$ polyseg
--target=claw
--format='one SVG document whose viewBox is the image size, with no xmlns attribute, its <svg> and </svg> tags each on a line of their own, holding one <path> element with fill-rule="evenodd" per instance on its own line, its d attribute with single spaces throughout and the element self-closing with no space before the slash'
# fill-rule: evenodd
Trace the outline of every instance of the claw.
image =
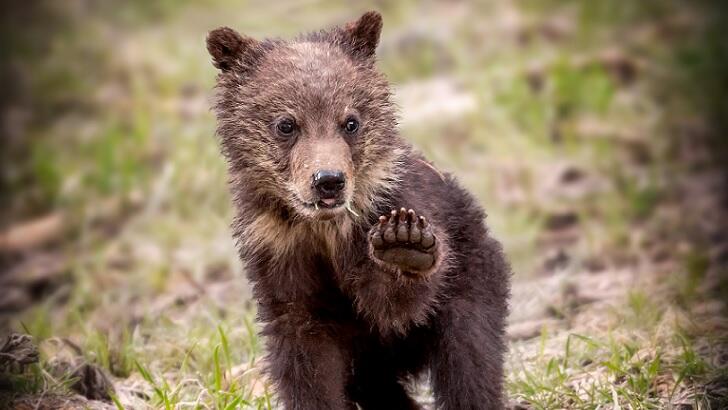
<svg viewBox="0 0 728 410">
<path fill-rule="evenodd" d="M 399 219 L 401 223 L 406 222 L 407 216 L 407 212 L 405 208 L 404 207 L 400 209 L 399 214 Z"/>
<path fill-rule="evenodd" d="M 379 217 L 380 228 L 381 227 L 382 227 L 387 223 L 388 219 L 386 216 L 383 215 Z"/>
<path fill-rule="evenodd" d="M 408 219 L 411 224 L 414 224 L 417 220 L 415 212 L 413 209 L 409 209 L 408 212 Z"/>
<path fill-rule="evenodd" d="M 383 234 L 383 237 L 386 242 L 392 243 L 396 241 L 396 235 L 395 231 L 396 221 L 396 212 L 394 209 L 392 212 L 392 216 L 387 223 L 386 228 Z"/>
</svg>

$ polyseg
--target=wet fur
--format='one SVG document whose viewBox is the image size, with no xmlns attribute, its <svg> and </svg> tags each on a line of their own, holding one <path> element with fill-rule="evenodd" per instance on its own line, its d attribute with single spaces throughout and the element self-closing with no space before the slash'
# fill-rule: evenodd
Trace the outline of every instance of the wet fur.
<svg viewBox="0 0 728 410">
<path fill-rule="evenodd" d="M 208 39 L 208 47 L 221 74 L 218 78 L 218 97 L 215 108 L 222 151 L 229 164 L 230 185 L 237 214 L 232 229 L 258 304 L 258 317 L 267 341 L 269 372 L 282 402 L 290 409 L 355 409 L 355 403 L 365 409 L 420 408 L 407 394 L 407 382 L 429 370 L 437 403 L 443 409 L 489 409 L 502 407 L 504 332 L 510 272 L 499 243 L 489 236 L 479 204 L 449 176 L 438 172 L 397 133 L 395 113 L 386 81 L 374 68 L 373 56 L 382 22 L 377 13 L 371 13 L 344 27 L 307 35 L 289 43 L 278 40 L 255 41 L 227 29 L 215 30 Z M 331 107 L 354 105 L 359 110 L 367 127 L 358 140 L 348 141 L 353 169 L 352 210 L 322 221 L 298 205 L 291 190 L 291 145 L 271 136 L 269 125 L 275 112 L 289 106 L 307 107 L 302 116 L 321 119 L 327 116 Z M 413 276 L 374 258 L 367 236 L 379 217 L 398 207 L 412 208 L 431 222 L 439 246 L 437 263 L 427 272 Z"/>
</svg>

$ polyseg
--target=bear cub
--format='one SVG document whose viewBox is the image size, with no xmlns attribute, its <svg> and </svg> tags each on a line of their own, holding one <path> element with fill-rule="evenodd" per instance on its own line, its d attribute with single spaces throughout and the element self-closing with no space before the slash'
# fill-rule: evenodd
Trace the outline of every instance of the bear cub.
<svg viewBox="0 0 728 410">
<path fill-rule="evenodd" d="M 489 235 L 480 206 L 449 174 L 440 172 L 398 134 L 396 113 L 387 79 L 375 68 L 375 53 L 382 26 L 381 15 L 373 11 L 344 26 L 300 36 L 290 42 L 278 39 L 255 40 L 224 26 L 209 33 L 207 47 L 218 70 L 215 107 L 221 151 L 228 164 L 230 187 L 235 208 L 233 233 L 257 302 L 258 317 L 267 346 L 267 372 L 285 409 L 420 409 L 407 391 L 420 376 L 428 374 L 438 409 L 502 409 L 504 338 L 510 270 L 499 243 Z"/>
</svg>

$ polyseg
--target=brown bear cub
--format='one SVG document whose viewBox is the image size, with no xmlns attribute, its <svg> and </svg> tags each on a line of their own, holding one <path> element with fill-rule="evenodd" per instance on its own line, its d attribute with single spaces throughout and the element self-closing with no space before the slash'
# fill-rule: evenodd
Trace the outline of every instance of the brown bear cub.
<svg viewBox="0 0 728 410">
<path fill-rule="evenodd" d="M 345 26 L 300 36 L 294 40 L 254 40 L 226 27 L 211 31 L 206 44 L 218 70 L 216 111 L 221 149 L 229 165 L 230 185 L 237 214 L 232 228 L 258 304 L 258 317 L 267 341 L 269 375 L 284 406 L 290 409 L 419 409 L 408 393 L 408 384 L 428 370 L 438 409 L 489 409 L 502 407 L 504 338 L 510 271 L 499 243 L 489 235 L 478 202 L 449 175 L 439 172 L 399 135 L 389 84 L 375 68 L 375 53 L 382 26 L 381 15 L 372 11 Z"/>
</svg>

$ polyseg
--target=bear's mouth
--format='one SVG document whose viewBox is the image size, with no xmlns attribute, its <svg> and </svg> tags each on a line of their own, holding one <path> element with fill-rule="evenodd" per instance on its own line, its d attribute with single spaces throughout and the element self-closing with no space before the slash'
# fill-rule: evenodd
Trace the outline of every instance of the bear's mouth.
<svg viewBox="0 0 728 410">
<path fill-rule="evenodd" d="M 318 201 L 307 204 L 308 207 L 316 209 L 333 209 L 338 208 L 344 205 L 345 201 L 338 199 L 319 199 Z"/>
<path fill-rule="evenodd" d="M 324 199 L 319 199 L 313 202 L 309 202 L 298 200 L 305 208 L 313 210 L 332 210 L 340 208 L 344 206 L 346 202 L 343 199 L 328 198 Z"/>
</svg>

